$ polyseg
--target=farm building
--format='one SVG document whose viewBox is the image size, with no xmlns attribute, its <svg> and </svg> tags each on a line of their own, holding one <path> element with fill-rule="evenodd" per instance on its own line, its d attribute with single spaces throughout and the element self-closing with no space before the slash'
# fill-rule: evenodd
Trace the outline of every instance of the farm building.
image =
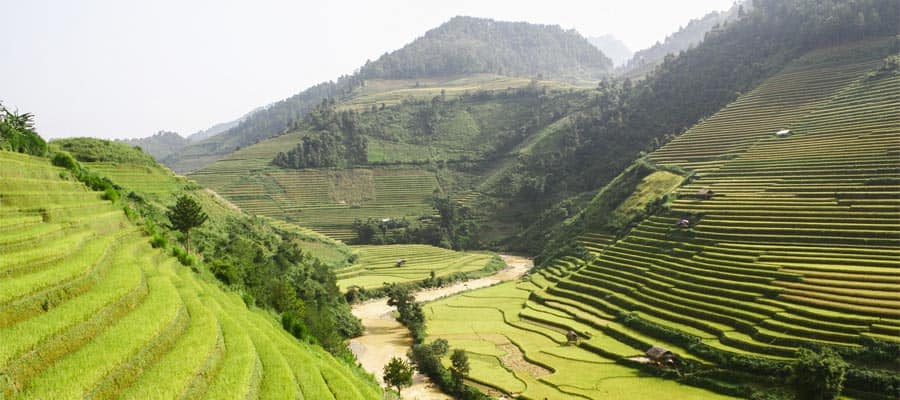
<svg viewBox="0 0 900 400">
<path fill-rule="evenodd" d="M 650 364 L 661 367 L 673 367 L 681 362 L 681 358 L 676 354 L 662 347 L 654 345 L 644 353 L 650 361 Z"/>
<path fill-rule="evenodd" d="M 792 131 L 788 129 L 784 129 L 777 131 L 775 134 L 776 137 L 787 137 L 791 135 L 792 133 Z"/>
<path fill-rule="evenodd" d="M 712 198 L 715 194 L 715 192 L 709 188 L 703 188 L 699 190 L 698 190 L 696 194 L 697 197 L 701 199 L 708 199 Z"/>
</svg>

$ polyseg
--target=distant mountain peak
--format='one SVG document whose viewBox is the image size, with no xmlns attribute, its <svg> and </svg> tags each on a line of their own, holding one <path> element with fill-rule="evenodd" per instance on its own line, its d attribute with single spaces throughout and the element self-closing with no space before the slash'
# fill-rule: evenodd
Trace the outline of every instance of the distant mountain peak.
<svg viewBox="0 0 900 400">
<path fill-rule="evenodd" d="M 369 62 L 360 69 L 360 76 L 366 79 L 408 79 L 478 73 L 490 73 L 528 77 L 540 75 L 561 79 L 600 79 L 612 69 L 612 61 L 574 30 L 565 30 L 557 25 L 543 25 L 524 22 L 510 22 L 466 16 L 456 16 L 400 49 L 386 54 L 373 62 Z"/>
<path fill-rule="evenodd" d="M 615 66 L 620 66 L 626 63 L 631 57 L 633 53 L 627 46 L 626 44 L 611 34 L 607 34 L 602 36 L 592 37 L 588 37 L 587 40 L 612 60 Z"/>
</svg>

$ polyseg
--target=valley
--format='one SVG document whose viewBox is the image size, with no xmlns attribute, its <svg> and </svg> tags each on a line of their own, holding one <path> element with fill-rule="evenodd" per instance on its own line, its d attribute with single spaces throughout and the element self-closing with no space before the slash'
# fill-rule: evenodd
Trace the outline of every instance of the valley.
<svg viewBox="0 0 900 400">
<path fill-rule="evenodd" d="M 457 16 L 353 71 L 185 138 L 166 130 L 144 139 L 44 138 L 37 134 L 33 115 L 0 105 L 0 399 L 614 399 L 890 400 L 900 398 L 900 31 L 898 3 L 883 0 L 735 2 L 727 11 L 709 13 L 628 60 L 629 50 L 613 36 L 594 38 L 598 44 L 620 47 L 614 68 L 612 60 L 576 30 L 547 25 Z"/>
</svg>

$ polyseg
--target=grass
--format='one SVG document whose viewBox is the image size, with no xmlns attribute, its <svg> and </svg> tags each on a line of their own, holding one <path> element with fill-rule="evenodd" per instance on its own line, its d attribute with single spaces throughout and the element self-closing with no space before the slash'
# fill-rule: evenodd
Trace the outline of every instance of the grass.
<svg viewBox="0 0 900 400">
<path fill-rule="evenodd" d="M 221 336 L 217 320 L 211 310 L 204 306 L 200 300 L 197 285 L 189 274 L 181 273 L 176 286 L 190 316 L 191 324 L 171 349 L 120 396 L 126 399 L 170 398 L 175 398 L 188 391 L 198 377 L 208 373 L 207 364 L 211 356 L 222 350 Z M 159 382 L 167 382 L 161 386 Z"/>
<path fill-rule="evenodd" d="M 530 284 L 510 282 L 429 303 L 425 307 L 427 316 L 428 340 L 446 338 L 452 347 L 466 348 L 470 353 L 471 379 L 504 392 L 529 398 L 552 398 L 556 399 L 579 398 L 651 398 L 665 396 L 680 398 L 728 398 L 707 391 L 681 385 L 676 382 L 649 376 L 578 346 L 565 345 L 564 330 L 523 317 L 537 315 L 564 320 L 564 313 L 528 303 L 529 293 L 536 288 Z M 628 356 L 640 354 L 641 350 L 625 346 L 595 329 L 590 343 L 606 350 Z M 521 359 L 509 353 L 510 346 L 515 346 L 523 354 Z"/>
<path fill-rule="evenodd" d="M 286 170 L 269 167 L 247 170 L 247 164 L 259 161 L 268 164 L 268 160 L 244 159 L 240 151 L 227 158 L 191 175 L 194 180 L 213 189 L 248 213 L 279 219 L 305 227 L 339 240 L 347 240 L 356 238 L 351 226 L 355 220 L 416 218 L 433 215 L 434 210 L 429 202 L 433 192 L 437 187 L 437 181 L 433 173 L 417 168 L 362 168 L 339 170 Z M 254 154 L 246 157 L 259 157 Z"/>
<path fill-rule="evenodd" d="M 31 381 L 20 394 L 20 398 L 48 398 L 69 399 L 82 398 L 90 394 L 92 388 L 100 382 L 107 375 L 112 373 L 133 354 L 146 346 L 174 322 L 182 310 L 178 294 L 171 282 L 163 277 L 152 277 L 147 280 L 151 290 L 142 305 L 121 319 L 113 326 L 96 337 L 91 342 L 63 358 Z M 95 366 L 89 369 L 83 367 L 87 365 Z"/>
<path fill-rule="evenodd" d="M 425 280 L 433 272 L 437 278 L 456 273 L 470 273 L 484 269 L 494 257 L 487 253 L 477 253 L 459 252 L 426 245 L 384 245 L 382 246 L 353 246 L 358 255 L 357 264 L 336 271 L 340 287 L 344 289 L 355 286 L 368 289 L 381 287 L 385 283 L 401 283 Z M 402 265 L 396 266 L 400 259 L 405 261 Z"/>
<path fill-rule="evenodd" d="M 0 196 L 5 200 L 0 215 L 0 329 L 0 376 L 0 397 L 5 398 L 237 398 L 254 397 L 277 398 L 381 399 L 381 392 L 371 379 L 358 374 L 317 346 L 301 343 L 284 331 L 272 316 L 248 309 L 239 297 L 227 294 L 201 274 L 196 274 L 160 249 L 154 249 L 125 216 L 120 207 L 109 202 L 93 200 L 95 194 L 69 180 L 45 159 L 0 152 L 0 164 L 18 168 L 12 177 L 3 167 L 0 177 Z M 123 187 L 132 187 L 150 201 L 163 201 L 188 183 L 154 166 L 106 165 Z M 327 238 L 296 228 L 301 237 L 327 247 L 331 243 Z M 132 172 L 149 170 L 157 181 Z"/>
</svg>

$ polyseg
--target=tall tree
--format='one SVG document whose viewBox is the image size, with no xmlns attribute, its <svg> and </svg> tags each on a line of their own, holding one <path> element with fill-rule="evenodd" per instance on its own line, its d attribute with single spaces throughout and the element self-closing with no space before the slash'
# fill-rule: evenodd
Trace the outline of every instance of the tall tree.
<svg viewBox="0 0 900 400">
<path fill-rule="evenodd" d="M 403 386 L 411 386 L 412 384 L 413 367 L 407 362 L 398 357 L 392 357 L 388 364 L 384 368 L 384 373 L 383 378 L 386 384 L 397 389 L 397 390 L 399 396 Z"/>
<path fill-rule="evenodd" d="M 470 369 L 467 353 L 464 349 L 454 349 L 454 350 L 451 356 L 451 373 L 454 379 L 459 384 L 463 381 L 464 377 L 469 373 Z"/>
<path fill-rule="evenodd" d="M 180 195 L 177 199 L 176 204 L 167 211 L 167 216 L 171 223 L 171 228 L 180 231 L 185 235 L 185 239 L 187 252 L 190 253 L 190 231 L 194 228 L 201 226 L 207 220 L 208 216 L 203 212 L 202 207 L 195 199 L 186 195 Z"/>
</svg>

